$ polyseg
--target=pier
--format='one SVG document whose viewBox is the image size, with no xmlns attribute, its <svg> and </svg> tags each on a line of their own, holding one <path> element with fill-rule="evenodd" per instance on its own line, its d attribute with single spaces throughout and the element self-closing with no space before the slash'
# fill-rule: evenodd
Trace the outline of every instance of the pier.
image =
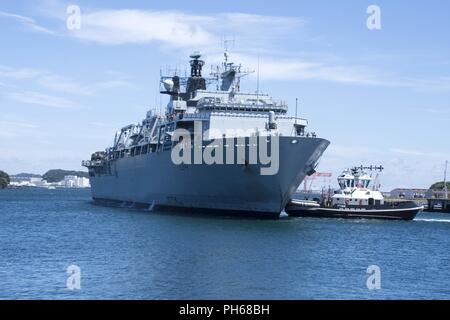
<svg viewBox="0 0 450 320">
<path fill-rule="evenodd" d="M 434 198 L 428 199 L 428 211 L 436 211 L 449 212 L 450 214 L 450 197 L 448 192 L 447 179 L 447 173 L 448 161 L 445 162 L 444 177 L 443 186 L 443 190 L 442 198 L 436 197 L 438 198 Z"/>
<path fill-rule="evenodd" d="M 439 211 L 446 212 L 450 213 L 450 199 L 446 199 L 440 198 L 442 199 L 437 198 L 433 198 L 431 199 L 427 199 L 428 203 L 428 207 L 427 211 Z"/>
</svg>

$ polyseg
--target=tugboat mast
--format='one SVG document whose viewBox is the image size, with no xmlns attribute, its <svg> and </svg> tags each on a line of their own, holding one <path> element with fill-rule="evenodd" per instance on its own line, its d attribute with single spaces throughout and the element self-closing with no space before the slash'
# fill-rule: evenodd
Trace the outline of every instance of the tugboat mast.
<svg viewBox="0 0 450 320">
<path fill-rule="evenodd" d="M 448 191 L 446 178 L 447 176 L 447 170 L 448 162 L 447 160 L 445 164 L 444 177 L 444 199 L 448 199 Z"/>
<path fill-rule="evenodd" d="M 378 166 L 374 165 L 366 166 L 360 165 L 362 166 L 357 166 L 350 169 L 353 174 L 355 174 L 359 172 L 361 172 L 365 170 L 372 171 L 377 171 L 381 172 L 385 169 L 384 168 L 382 165 Z"/>
</svg>

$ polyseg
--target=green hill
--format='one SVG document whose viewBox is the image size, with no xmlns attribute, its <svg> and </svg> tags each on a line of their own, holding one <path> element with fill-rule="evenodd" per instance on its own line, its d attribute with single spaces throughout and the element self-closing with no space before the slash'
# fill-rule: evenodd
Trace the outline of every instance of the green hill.
<svg viewBox="0 0 450 320">
<path fill-rule="evenodd" d="M 442 180 L 441 182 L 437 182 L 433 184 L 430 188 L 430 189 L 435 190 L 443 190 L 444 186 L 444 182 Z M 449 191 L 450 189 L 450 182 L 446 182 L 447 188 Z"/>
<path fill-rule="evenodd" d="M 0 189 L 6 188 L 9 184 L 10 183 L 10 179 L 9 175 L 5 172 L 0 170 Z"/>
<path fill-rule="evenodd" d="M 88 178 L 88 172 L 82 171 L 76 171 L 57 169 L 53 169 L 48 171 L 41 177 L 45 180 L 50 183 L 55 182 L 59 182 L 63 180 L 65 176 L 72 175 L 80 177 L 84 177 Z"/>
<path fill-rule="evenodd" d="M 18 178 L 39 178 L 42 176 L 38 174 L 26 173 L 20 173 L 18 174 L 12 175 L 13 177 Z"/>
</svg>

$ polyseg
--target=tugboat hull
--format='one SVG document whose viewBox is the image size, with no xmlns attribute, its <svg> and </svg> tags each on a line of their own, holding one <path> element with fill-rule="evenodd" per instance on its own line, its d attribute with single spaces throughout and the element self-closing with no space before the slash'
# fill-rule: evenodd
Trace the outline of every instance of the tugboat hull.
<svg viewBox="0 0 450 320">
<path fill-rule="evenodd" d="M 331 218 L 356 219 L 372 219 L 395 220 L 413 220 L 419 212 L 423 210 L 424 206 L 418 206 L 413 202 L 387 203 L 383 205 L 369 207 L 356 207 L 358 206 L 342 208 L 329 208 L 318 206 L 308 206 L 292 200 L 288 205 L 285 210 L 290 216 L 297 217 Z"/>
</svg>

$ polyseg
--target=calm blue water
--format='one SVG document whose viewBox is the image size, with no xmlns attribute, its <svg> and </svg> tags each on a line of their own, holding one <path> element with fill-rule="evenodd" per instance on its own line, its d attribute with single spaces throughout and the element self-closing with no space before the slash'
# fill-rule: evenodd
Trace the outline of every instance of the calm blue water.
<svg viewBox="0 0 450 320">
<path fill-rule="evenodd" d="M 261 221 L 202 216 L 170 215 L 131 209 L 96 206 L 91 203 L 88 190 L 9 189 L 0 191 L 0 298 L 5 299 L 192 299 L 357 299 L 426 298 L 450 299 L 450 215 L 427 213 L 419 215 L 416 221 L 410 222 L 285 218 L 278 221 Z M 371 291 L 366 288 L 367 267 L 374 264 L 381 268 L 381 289 Z M 67 267 L 74 264 L 81 268 L 81 290 L 70 290 L 66 288 Z"/>
</svg>

